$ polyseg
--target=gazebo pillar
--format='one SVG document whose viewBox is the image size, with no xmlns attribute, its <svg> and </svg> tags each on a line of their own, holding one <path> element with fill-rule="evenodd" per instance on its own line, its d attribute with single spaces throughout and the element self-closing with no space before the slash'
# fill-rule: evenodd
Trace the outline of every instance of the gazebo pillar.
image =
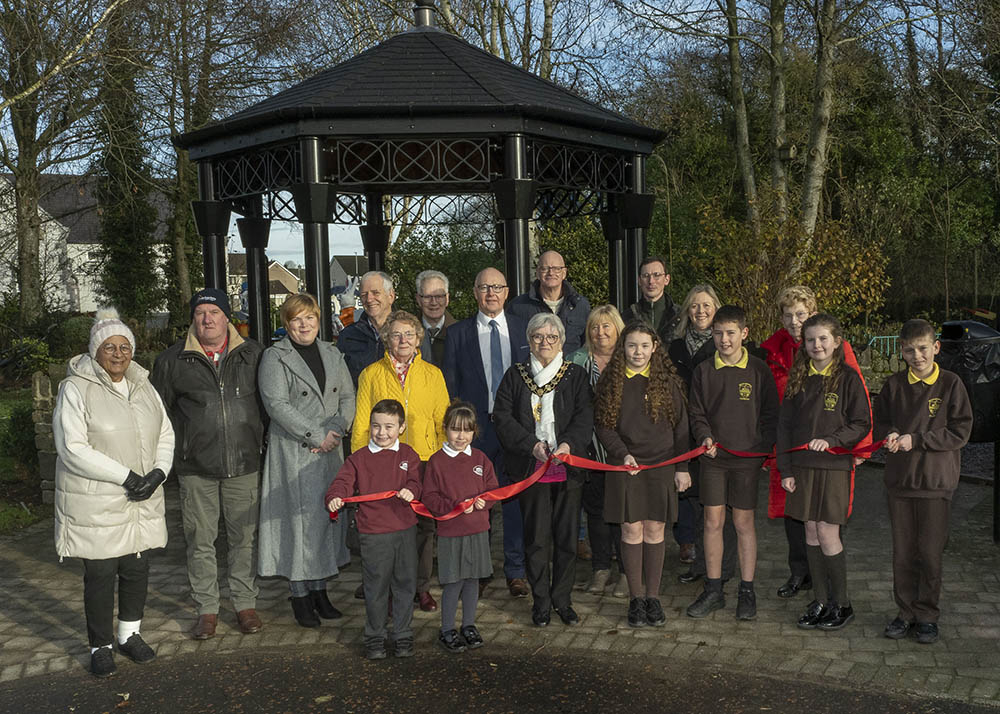
<svg viewBox="0 0 1000 714">
<path fill-rule="evenodd" d="M 631 192 L 624 195 L 623 225 L 625 229 L 626 287 L 626 302 L 630 305 L 638 300 L 640 295 L 638 284 L 639 265 L 646 255 L 647 247 L 647 229 L 650 221 L 642 222 L 641 217 L 637 215 L 637 200 L 645 191 L 645 154 L 633 154 L 627 177 Z"/>
<path fill-rule="evenodd" d="M 212 169 L 212 163 L 206 160 L 198 163 L 199 193 L 199 200 L 191 202 L 197 229 L 203 240 L 203 266 L 205 287 L 226 291 L 226 235 L 228 231 L 230 218 L 230 210 L 227 204 L 214 200 L 214 185 Z"/>
<path fill-rule="evenodd" d="M 268 243 L 271 220 L 255 216 L 239 218 L 236 222 L 247 257 L 249 330 L 250 336 L 266 347 L 270 345 L 271 333 L 269 283 L 267 269 L 266 247 Z"/>
<path fill-rule="evenodd" d="M 386 257 L 389 243 L 390 227 L 384 224 L 384 213 L 382 204 L 383 196 L 377 193 L 370 193 L 365 195 L 365 206 L 367 225 L 360 226 L 363 245 L 368 259 L 369 270 L 378 271 L 385 271 Z"/>
<path fill-rule="evenodd" d="M 616 194 L 608 194 L 608 210 L 599 214 L 604 236 L 608 244 L 608 252 L 609 302 L 617 307 L 621 314 L 630 303 L 626 303 L 626 286 L 628 281 L 626 274 L 626 257 L 624 237 Z"/>
<path fill-rule="evenodd" d="M 533 215 L 535 200 L 535 182 L 528 177 L 526 140 L 523 134 L 509 134 L 504 139 L 504 178 L 493 182 L 492 187 L 496 197 L 498 212 L 502 221 L 505 257 L 505 269 L 509 290 L 508 294 L 512 297 L 526 292 L 530 284 L 530 257 L 528 247 L 529 232 L 528 223 Z"/>
<path fill-rule="evenodd" d="M 330 296 L 328 220 L 330 216 L 329 205 L 331 186 L 321 182 L 319 140 L 314 135 L 300 138 L 299 144 L 301 157 L 303 183 L 291 187 L 298 219 L 303 225 L 304 256 L 307 291 L 315 296 L 320 306 L 320 322 L 319 337 L 324 340 L 333 339 L 332 314 Z"/>
</svg>

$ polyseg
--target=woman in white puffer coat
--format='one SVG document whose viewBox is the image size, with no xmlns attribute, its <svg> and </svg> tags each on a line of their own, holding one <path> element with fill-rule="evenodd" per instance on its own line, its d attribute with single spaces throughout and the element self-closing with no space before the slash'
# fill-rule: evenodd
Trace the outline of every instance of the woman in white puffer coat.
<svg viewBox="0 0 1000 714">
<path fill-rule="evenodd" d="M 114 310 L 99 311 L 90 336 L 89 353 L 76 356 L 69 362 L 68 375 L 60 384 L 52 422 L 56 449 L 55 542 L 59 557 L 81 557 L 84 567 L 84 600 L 91 655 L 91 672 L 96 676 L 107 677 L 115 672 L 112 644 L 116 579 L 119 597 L 117 639 L 119 651 L 138 663 L 150 662 L 156 655 L 138 634 L 146 598 L 149 569 L 148 550 L 165 546 L 167 538 L 162 484 L 171 467 L 175 437 L 161 399 L 148 380 L 148 371 L 131 361 L 136 339 Z"/>
</svg>

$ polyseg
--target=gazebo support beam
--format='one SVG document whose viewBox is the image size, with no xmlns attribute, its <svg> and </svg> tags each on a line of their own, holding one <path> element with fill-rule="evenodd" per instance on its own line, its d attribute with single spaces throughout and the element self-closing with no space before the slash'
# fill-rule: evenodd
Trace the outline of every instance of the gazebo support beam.
<svg viewBox="0 0 1000 714">
<path fill-rule="evenodd" d="M 365 208 L 367 224 L 360 227 L 363 245 L 369 264 L 369 270 L 386 271 L 386 255 L 388 250 L 390 233 L 390 227 L 384 224 L 384 214 L 382 202 L 383 196 L 377 193 L 370 193 L 365 195 Z"/>
<path fill-rule="evenodd" d="M 332 313 L 330 297 L 328 212 L 330 185 L 320 182 L 320 147 L 318 137 L 308 136 L 300 139 L 303 184 L 293 186 L 292 191 L 298 216 L 303 225 L 303 232 L 306 290 L 315 296 L 320 306 L 320 338 L 328 341 L 333 338 Z"/>
<path fill-rule="evenodd" d="M 608 244 L 609 298 L 610 303 L 616 306 L 621 314 L 630 303 L 626 303 L 626 286 L 628 281 L 626 272 L 626 256 L 623 230 L 616 200 L 616 194 L 609 194 L 609 200 L 608 211 L 600 214 L 603 233 Z"/>
<path fill-rule="evenodd" d="M 648 220 L 642 225 L 636 225 L 634 221 L 626 220 L 625 233 L 625 254 L 626 260 L 625 275 L 629 277 L 626 281 L 626 303 L 630 305 L 638 301 L 640 295 L 638 283 L 639 267 L 647 252 L 647 238 Z M 627 179 L 630 187 L 630 192 L 623 198 L 627 201 L 633 200 L 634 194 L 643 194 L 645 190 L 645 155 L 637 153 L 632 156 Z"/>
<path fill-rule="evenodd" d="M 225 238 L 229 228 L 230 208 L 222 202 L 214 200 L 214 185 L 211 161 L 203 161 L 198 163 L 199 195 L 200 200 L 191 202 L 197 229 L 203 241 L 203 259 L 205 287 L 226 291 L 226 242 Z"/>
<path fill-rule="evenodd" d="M 255 216 L 241 218 L 236 221 L 240 236 L 247 255 L 249 331 L 251 337 L 265 346 L 269 346 L 271 341 L 270 302 L 266 250 L 269 238 L 271 220 Z"/>
<path fill-rule="evenodd" d="M 495 183 L 494 190 L 503 227 L 506 277 L 510 289 L 508 294 L 512 297 L 526 292 L 530 284 L 530 266 L 528 222 L 531 218 L 534 206 L 534 182 L 530 180 L 528 173 L 526 141 L 523 134 L 509 134 L 504 139 L 504 179 Z"/>
</svg>

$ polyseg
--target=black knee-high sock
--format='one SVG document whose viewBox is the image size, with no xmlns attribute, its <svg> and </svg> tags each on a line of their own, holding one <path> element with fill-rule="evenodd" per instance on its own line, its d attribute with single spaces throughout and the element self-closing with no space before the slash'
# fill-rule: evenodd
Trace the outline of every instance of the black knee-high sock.
<svg viewBox="0 0 1000 714">
<path fill-rule="evenodd" d="M 445 632 L 455 629 L 455 621 L 459 597 L 463 588 L 464 580 L 452 583 L 448 583 L 442 586 L 441 613 L 442 631 Z"/>
<path fill-rule="evenodd" d="M 833 599 L 842 607 L 849 606 L 850 602 L 847 589 L 846 560 L 845 550 L 833 556 L 824 556 L 825 566 L 829 575 L 832 588 Z"/>
<path fill-rule="evenodd" d="M 665 541 L 654 544 L 644 542 L 642 546 L 643 572 L 645 580 L 645 590 L 647 598 L 658 598 L 660 588 L 665 550 Z"/>
<path fill-rule="evenodd" d="M 827 586 L 827 577 L 826 560 L 819 545 L 810 545 L 806 544 L 806 553 L 813 585 L 814 599 L 821 603 L 826 603 L 829 599 L 829 594 Z"/>
<path fill-rule="evenodd" d="M 643 546 L 641 543 L 633 544 L 625 543 L 624 540 L 621 544 L 621 558 L 622 564 L 627 580 L 630 596 L 630 598 L 644 597 L 644 591 L 642 588 L 642 557 Z"/>
<path fill-rule="evenodd" d="M 475 617 L 479 596 L 479 591 L 478 580 L 474 579 L 466 579 L 463 583 L 461 591 L 462 611 L 462 627 L 470 626 L 475 624 Z"/>
</svg>

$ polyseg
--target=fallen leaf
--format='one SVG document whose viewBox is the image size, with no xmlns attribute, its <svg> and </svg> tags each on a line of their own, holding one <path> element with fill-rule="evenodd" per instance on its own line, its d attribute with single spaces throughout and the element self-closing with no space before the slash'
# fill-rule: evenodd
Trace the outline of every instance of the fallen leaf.
<svg viewBox="0 0 1000 714">
<path fill-rule="evenodd" d="M 333 695 L 323 695 L 315 698 L 314 701 L 316 703 L 325 703 L 334 699 Z"/>
</svg>

